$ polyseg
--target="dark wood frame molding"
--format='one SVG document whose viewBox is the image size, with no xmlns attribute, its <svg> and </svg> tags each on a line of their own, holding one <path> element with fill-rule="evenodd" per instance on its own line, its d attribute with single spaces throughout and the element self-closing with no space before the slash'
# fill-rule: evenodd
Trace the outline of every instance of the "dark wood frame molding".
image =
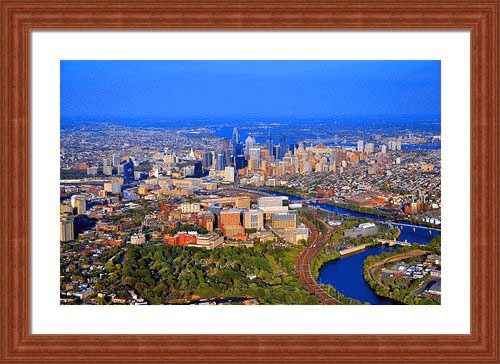
<svg viewBox="0 0 500 364">
<path fill-rule="evenodd" d="M 498 246 L 499 226 L 499 101 L 499 0 L 433 1 L 400 0 L 351 2 L 328 0 L 203 0 L 138 2 L 134 0 L 0 0 L 1 8 L 1 163 L 0 320 L 0 362 L 94 362 L 101 361 L 134 362 L 144 361 L 241 362 L 247 361 L 382 362 L 499 362 L 499 250 Z M 250 29 L 339 30 L 469 30 L 471 34 L 471 275 L 471 335 L 409 335 L 404 337 L 388 335 L 217 335 L 213 336 L 123 335 L 30 335 L 30 31 L 55 30 L 174 30 L 197 29 L 246 30 Z"/>
</svg>

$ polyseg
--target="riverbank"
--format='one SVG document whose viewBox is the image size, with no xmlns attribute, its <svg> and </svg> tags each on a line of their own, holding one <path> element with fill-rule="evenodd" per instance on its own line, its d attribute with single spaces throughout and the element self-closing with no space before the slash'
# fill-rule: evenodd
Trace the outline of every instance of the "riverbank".
<svg viewBox="0 0 500 364">
<path fill-rule="evenodd" d="M 362 207 L 358 205 L 353 204 L 339 203 L 328 200 L 325 200 L 325 204 L 341 208 L 347 210 L 364 214 L 372 215 L 380 217 L 389 217 L 389 213 L 380 211 L 376 209 L 372 208 Z"/>
<path fill-rule="evenodd" d="M 411 281 L 407 278 L 403 279 L 403 273 L 396 269 L 393 273 L 385 272 L 391 277 L 384 282 L 381 277 L 382 268 L 388 264 L 392 265 L 402 261 L 412 260 L 431 253 L 429 250 L 424 250 L 413 247 L 400 248 L 394 253 L 385 253 L 375 256 L 366 257 L 363 267 L 363 276 L 365 280 L 371 288 L 378 296 L 390 299 L 406 304 L 417 304 L 428 305 L 437 303 L 430 299 L 418 297 L 414 292 L 430 279 L 428 274 L 418 279 L 414 279 Z"/>
</svg>

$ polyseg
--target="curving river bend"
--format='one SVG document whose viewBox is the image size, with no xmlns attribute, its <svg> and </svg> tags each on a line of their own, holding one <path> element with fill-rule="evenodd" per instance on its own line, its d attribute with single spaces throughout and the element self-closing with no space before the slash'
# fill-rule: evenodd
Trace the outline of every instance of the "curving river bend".
<svg viewBox="0 0 500 364">
<path fill-rule="evenodd" d="M 382 305 L 401 304 L 397 302 L 387 298 L 377 296 L 364 279 L 363 274 L 363 265 L 366 257 L 392 251 L 392 248 L 379 246 L 368 247 L 364 250 L 326 263 L 319 271 L 318 282 L 325 284 L 331 284 L 338 291 L 348 297 L 359 300 L 362 303 L 367 302 L 378 305 Z M 401 233 L 397 241 L 424 244 L 428 244 L 435 236 L 440 235 L 441 231 L 439 230 L 413 225 L 393 223 L 393 225 L 398 227 Z M 311 203 L 312 206 L 318 207 L 342 215 L 360 218 L 364 217 L 379 220 L 378 216 L 353 211 L 325 204 L 321 204 Z M 274 195 L 287 195 L 291 201 L 301 200 L 295 196 L 265 191 Z"/>
</svg>

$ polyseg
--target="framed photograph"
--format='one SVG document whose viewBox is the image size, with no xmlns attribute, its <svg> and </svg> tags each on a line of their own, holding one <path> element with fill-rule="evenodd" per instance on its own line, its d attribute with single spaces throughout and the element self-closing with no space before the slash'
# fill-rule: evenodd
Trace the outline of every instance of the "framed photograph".
<svg viewBox="0 0 500 364">
<path fill-rule="evenodd" d="M 498 157 L 498 1 L 418 4 L 414 3 L 255 2 L 119 3 L 2 1 L 2 148 L 2 293 L 2 361 L 13 361 L 154 361 L 332 361 L 468 361 L 476 363 L 498 360 L 498 228 Z"/>
</svg>

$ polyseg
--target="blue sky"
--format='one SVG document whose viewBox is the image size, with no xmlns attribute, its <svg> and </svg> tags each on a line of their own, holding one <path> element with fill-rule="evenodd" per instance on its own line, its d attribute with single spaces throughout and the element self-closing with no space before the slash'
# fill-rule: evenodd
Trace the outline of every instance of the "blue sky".
<svg viewBox="0 0 500 364">
<path fill-rule="evenodd" d="M 396 115 L 425 114 L 440 115 L 441 93 L 440 61 L 61 61 L 61 118 L 84 117 L 156 117 L 160 118 L 237 117 L 324 117 L 340 115 Z"/>
</svg>

